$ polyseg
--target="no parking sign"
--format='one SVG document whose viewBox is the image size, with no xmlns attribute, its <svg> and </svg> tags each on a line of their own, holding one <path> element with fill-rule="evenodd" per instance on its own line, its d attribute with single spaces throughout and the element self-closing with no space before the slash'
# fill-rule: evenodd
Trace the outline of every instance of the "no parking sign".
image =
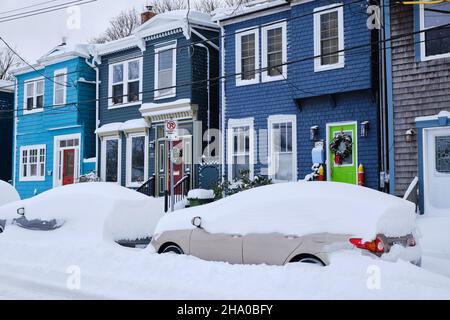
<svg viewBox="0 0 450 320">
<path fill-rule="evenodd" d="M 176 140 L 178 137 L 177 131 L 178 125 L 177 121 L 175 120 L 166 120 L 165 123 L 165 135 L 166 139 L 172 140 Z"/>
</svg>

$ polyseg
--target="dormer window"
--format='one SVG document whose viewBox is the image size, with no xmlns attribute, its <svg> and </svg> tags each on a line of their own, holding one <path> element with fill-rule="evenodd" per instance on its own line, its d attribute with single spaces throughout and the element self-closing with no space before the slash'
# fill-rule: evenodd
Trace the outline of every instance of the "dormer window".
<svg viewBox="0 0 450 320">
<path fill-rule="evenodd" d="M 24 114 L 26 114 L 43 111 L 44 105 L 44 79 L 42 78 L 35 79 L 29 80 L 25 82 L 25 90 L 24 95 L 25 99 L 24 104 Z"/>
<path fill-rule="evenodd" d="M 142 100 L 142 58 L 140 58 L 131 60 L 110 65 L 109 70 L 109 107 L 121 107 L 137 103 Z"/>
</svg>

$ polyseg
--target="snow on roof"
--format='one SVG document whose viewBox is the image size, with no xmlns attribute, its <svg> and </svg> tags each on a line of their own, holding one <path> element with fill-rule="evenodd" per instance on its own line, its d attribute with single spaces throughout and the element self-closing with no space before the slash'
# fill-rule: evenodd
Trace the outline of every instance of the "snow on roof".
<svg viewBox="0 0 450 320">
<path fill-rule="evenodd" d="M 124 124 L 121 122 L 114 122 L 116 123 L 112 123 L 106 124 L 98 128 L 95 132 L 96 134 L 100 135 L 109 133 L 118 132 L 121 130 L 121 126 Z"/>
<path fill-rule="evenodd" d="M 101 44 L 95 45 L 95 48 L 91 48 L 91 52 L 95 52 L 95 54 L 102 55 L 108 54 L 130 48 L 135 47 L 141 47 L 144 51 L 145 46 L 142 39 L 181 28 L 186 38 L 189 38 L 187 18 L 187 10 L 175 10 L 159 14 L 158 14 L 133 31 L 133 32 L 130 36 L 117 40 Z M 208 14 L 192 10 L 189 13 L 189 25 L 191 26 L 198 25 L 218 29 L 218 25 L 211 21 L 211 16 Z"/>
<path fill-rule="evenodd" d="M 286 4 L 289 1 L 283 0 L 255 0 L 249 2 L 245 4 L 240 3 L 234 6 L 223 8 L 219 8 L 213 11 L 213 15 L 212 20 L 215 21 L 219 21 L 228 19 L 259 11 Z"/>
<path fill-rule="evenodd" d="M 6 80 L 1 80 L 0 78 L 0 91 L 7 92 L 14 92 L 14 82 Z"/>
<path fill-rule="evenodd" d="M 242 192 L 207 205 L 191 208 L 168 214 L 161 219 L 156 229 L 155 233 L 160 235 L 163 231 L 193 229 L 191 222 L 192 218 L 198 216 L 202 217 L 202 225 L 208 232 L 246 235 L 252 233 L 271 233 L 276 232 L 287 235 L 295 235 L 300 236 L 318 233 L 330 233 L 361 237 L 368 240 L 373 240 L 377 234 L 381 233 L 387 236 L 401 236 L 413 233 L 415 226 L 415 205 L 408 201 L 368 188 L 347 184 L 331 182 L 295 182 L 275 184 L 256 188 Z"/>
<path fill-rule="evenodd" d="M 120 128 L 120 130 L 127 132 L 129 132 L 135 130 L 139 130 L 150 127 L 143 117 L 138 119 L 129 120 L 125 122 L 124 122 Z"/>
</svg>

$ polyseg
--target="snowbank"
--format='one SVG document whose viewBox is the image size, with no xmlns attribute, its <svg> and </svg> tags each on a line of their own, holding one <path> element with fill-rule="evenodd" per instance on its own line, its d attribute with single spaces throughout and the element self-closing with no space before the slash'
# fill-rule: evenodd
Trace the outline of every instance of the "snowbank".
<svg viewBox="0 0 450 320">
<path fill-rule="evenodd" d="M 191 219 L 196 216 L 202 217 L 202 225 L 208 232 L 239 234 L 280 232 L 284 234 L 301 235 L 324 232 L 339 234 L 347 234 L 360 237 L 372 241 L 379 232 L 389 236 L 401 236 L 413 232 L 415 228 L 415 207 L 412 203 L 396 197 L 367 188 L 346 184 L 327 182 L 293 182 L 260 187 L 239 193 L 221 200 L 203 206 L 190 208 L 164 216 L 156 227 L 155 234 L 170 230 L 192 229 Z"/>
<path fill-rule="evenodd" d="M 20 197 L 18 193 L 14 187 L 8 183 L 1 180 L 0 181 L 0 206 L 4 205 L 8 203 L 13 202 L 20 200 Z"/>
<path fill-rule="evenodd" d="M 213 190 L 199 189 L 193 189 L 188 192 L 187 199 L 214 199 L 215 197 L 214 192 Z"/>
<path fill-rule="evenodd" d="M 25 215 L 29 220 L 36 219 L 46 220 L 61 219 L 65 221 L 64 227 L 57 231 L 67 235 L 71 233 L 82 241 L 91 241 L 103 239 L 112 240 L 144 238 L 152 235 L 155 226 L 163 211 L 161 201 L 144 195 L 132 190 L 110 183 L 93 182 L 72 185 L 56 188 L 38 195 L 32 198 L 8 204 L 0 208 L 0 218 L 5 219 L 13 219 L 18 217 L 17 208 L 25 208 Z"/>
</svg>

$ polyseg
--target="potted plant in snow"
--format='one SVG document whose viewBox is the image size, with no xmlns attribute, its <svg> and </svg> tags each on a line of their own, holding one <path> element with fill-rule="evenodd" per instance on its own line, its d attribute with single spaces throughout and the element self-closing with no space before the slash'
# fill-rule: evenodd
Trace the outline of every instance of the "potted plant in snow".
<svg viewBox="0 0 450 320">
<path fill-rule="evenodd" d="M 189 201 L 189 206 L 191 207 L 198 206 L 213 202 L 215 197 L 214 191 L 212 190 L 198 189 L 192 189 L 194 190 L 190 190 L 187 196 L 187 200 Z"/>
</svg>

